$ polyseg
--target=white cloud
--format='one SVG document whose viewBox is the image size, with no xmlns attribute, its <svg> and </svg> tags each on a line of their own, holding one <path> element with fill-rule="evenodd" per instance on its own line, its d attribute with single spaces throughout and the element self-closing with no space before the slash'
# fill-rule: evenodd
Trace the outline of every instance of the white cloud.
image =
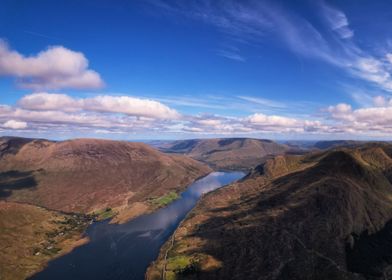
<svg viewBox="0 0 392 280">
<path fill-rule="evenodd" d="M 66 112 L 85 111 L 97 112 L 118 113 L 125 114 L 131 116 L 143 117 L 161 119 L 176 119 L 180 118 L 180 114 L 175 110 L 161 103 L 154 100 L 137 98 L 126 96 L 116 96 L 102 95 L 90 98 L 84 98 L 75 99 L 65 94 L 47 93 L 34 93 L 29 95 L 24 96 L 18 103 L 21 108 L 32 110 L 57 110 Z"/>
<path fill-rule="evenodd" d="M 387 61 L 391 64 L 392 64 L 392 53 L 387 53 L 386 56 Z"/>
<path fill-rule="evenodd" d="M 306 132 L 313 133 L 317 132 L 319 133 L 324 132 L 328 130 L 328 126 L 316 120 L 307 120 L 303 119 L 291 118 L 283 116 L 273 115 L 267 115 L 259 113 L 254 114 L 249 116 L 243 120 L 243 121 L 247 127 L 258 131 L 273 132 L 291 132 L 302 133 Z"/>
<path fill-rule="evenodd" d="M 217 119 L 201 119 L 203 120 L 199 120 L 195 121 L 196 123 L 201 125 L 204 126 L 208 126 L 212 127 L 222 125 L 222 124 L 221 120 Z"/>
<path fill-rule="evenodd" d="M 233 117 L 210 114 L 198 115 L 183 115 L 161 103 L 154 100 L 122 96 L 113 96 L 105 95 L 87 98 L 74 98 L 66 94 L 41 92 L 27 95 L 20 99 L 15 107 L 0 104 L 0 123 L 11 119 L 21 123 L 29 123 L 29 129 L 36 132 L 67 133 L 79 131 L 82 135 L 87 132 L 112 133 L 116 134 L 144 132 L 157 133 L 191 133 L 217 135 L 233 135 L 259 133 L 285 133 L 289 132 L 312 133 L 326 131 L 328 128 L 317 121 L 312 121 L 281 116 L 256 113 L 247 117 Z"/>
<path fill-rule="evenodd" d="M 373 102 L 374 106 L 378 107 L 382 107 L 386 106 L 388 102 L 387 101 L 385 97 L 383 96 L 377 96 L 373 98 Z"/>
<path fill-rule="evenodd" d="M 256 113 L 248 117 L 247 119 L 250 123 L 254 125 L 265 126 L 291 127 L 296 126 L 298 125 L 298 121 L 296 119 L 279 116 L 271 115 L 273 116 L 265 115 L 260 113 Z"/>
<path fill-rule="evenodd" d="M 334 127 L 339 128 L 344 132 L 357 133 L 370 133 L 374 132 L 385 133 L 392 133 L 392 105 L 391 101 L 379 96 L 374 99 L 374 107 L 353 109 L 349 104 L 339 104 L 335 106 L 330 106 L 327 110 L 332 118 L 338 122 Z"/>
<path fill-rule="evenodd" d="M 11 120 L 7 120 L 3 125 L 2 124 L 3 128 L 16 129 L 23 129 L 27 128 L 27 123 L 22 121 Z"/>
<path fill-rule="evenodd" d="M 148 117 L 160 119 L 176 119 L 180 117 L 180 114 L 176 111 L 161 103 L 153 100 L 147 99 L 143 99 L 126 96 L 110 96 L 104 95 L 92 98 L 88 98 L 83 100 L 83 109 L 93 111 L 103 112 L 122 113 L 129 115 L 135 116 Z"/>
<path fill-rule="evenodd" d="M 0 75 L 5 76 L 9 76 L 17 78 L 17 84 L 22 87 L 33 89 L 48 89 L 71 88 L 85 89 L 98 88 L 102 87 L 104 84 L 99 74 L 92 70 L 88 69 L 88 61 L 83 53 L 70 50 L 61 46 L 53 46 L 33 56 L 25 56 L 14 50 L 11 50 L 4 40 L 0 40 Z"/>
<path fill-rule="evenodd" d="M 352 109 L 351 105 L 343 103 L 341 103 L 335 106 L 329 106 L 328 108 L 328 112 L 329 112 L 335 117 L 336 115 L 336 118 L 340 118 L 349 114 L 350 112 L 351 114 Z"/>
<path fill-rule="evenodd" d="M 23 97 L 19 100 L 18 105 L 24 109 L 39 110 L 52 110 L 71 111 L 75 111 L 80 110 L 82 106 L 81 102 L 65 94 L 53 93 L 39 92 L 41 93 L 35 93 L 27 95 Z"/>
<path fill-rule="evenodd" d="M 216 135 L 240 135 L 277 133 L 282 134 L 292 133 L 321 135 L 326 133 L 343 134 L 341 133 L 359 134 L 392 133 L 392 100 L 381 96 L 373 98 L 374 107 L 354 109 L 351 105 L 343 103 L 328 107 L 325 111 L 328 115 L 321 118 L 290 117 L 276 114 L 255 113 L 245 117 L 222 116 L 213 114 L 191 115 L 181 115 L 176 111 L 157 101 L 126 96 L 113 96 L 105 95 L 87 98 L 73 98 L 69 95 L 57 93 L 53 94 L 42 92 L 24 96 L 15 107 L 0 104 L 0 127 L 5 131 L 24 129 L 23 132 L 32 131 L 38 133 L 50 132 L 64 134 L 72 132 L 83 134 L 88 133 L 110 134 L 143 133 L 190 133 Z"/>
</svg>

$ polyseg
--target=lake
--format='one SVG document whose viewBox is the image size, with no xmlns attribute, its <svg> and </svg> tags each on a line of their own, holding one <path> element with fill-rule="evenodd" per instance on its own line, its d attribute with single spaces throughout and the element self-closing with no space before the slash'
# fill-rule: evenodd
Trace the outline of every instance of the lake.
<svg viewBox="0 0 392 280">
<path fill-rule="evenodd" d="M 141 216 L 124 224 L 109 224 L 109 220 L 94 223 L 88 227 L 85 234 L 90 238 L 90 242 L 75 249 L 71 253 L 49 262 L 47 268 L 29 279 L 42 280 L 60 280 L 97 279 L 114 280 L 129 279 L 142 280 L 149 264 L 157 258 L 160 248 L 173 233 L 179 224 L 196 204 L 201 195 L 231 183 L 246 175 L 242 172 L 213 172 L 191 184 L 181 195 L 179 199 L 153 213 Z"/>
</svg>

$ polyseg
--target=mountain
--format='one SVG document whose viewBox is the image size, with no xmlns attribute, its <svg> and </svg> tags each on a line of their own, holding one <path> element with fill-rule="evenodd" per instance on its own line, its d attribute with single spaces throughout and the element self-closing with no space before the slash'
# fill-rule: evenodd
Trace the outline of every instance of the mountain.
<svg viewBox="0 0 392 280">
<path fill-rule="evenodd" d="M 374 144 L 351 148 L 345 148 L 323 152 L 313 152 L 304 156 L 278 156 L 255 168 L 244 180 L 206 195 L 182 223 L 170 240 L 164 245 L 157 260 L 149 269 L 147 275 L 151 280 L 160 278 L 163 271 L 168 278 L 185 279 L 246 279 L 285 280 L 316 279 L 320 280 L 353 279 L 392 279 L 392 145 L 382 144 Z"/>
<path fill-rule="evenodd" d="M 283 154 L 290 150 L 287 145 L 279 144 L 270 140 L 266 140 L 245 138 L 219 138 L 217 139 L 196 139 L 167 142 L 159 146 L 160 150 L 167 153 L 177 153 L 187 155 L 197 160 L 207 163 L 215 169 L 225 169 L 238 170 L 243 169 L 245 170 L 250 169 L 265 161 L 269 156 Z"/>
<path fill-rule="evenodd" d="M 2 137 L 0 141 L 0 198 L 10 201 L 24 202 L 60 211 L 81 213 L 98 212 L 104 209 L 111 208 L 120 213 L 119 217 L 124 220 L 152 209 L 157 205 L 148 202 L 174 192 L 179 192 L 195 179 L 212 171 L 206 165 L 184 156 L 164 154 L 143 143 L 136 143 L 91 139 L 80 139 L 57 142 L 39 139 L 29 139 L 9 137 Z"/>
</svg>

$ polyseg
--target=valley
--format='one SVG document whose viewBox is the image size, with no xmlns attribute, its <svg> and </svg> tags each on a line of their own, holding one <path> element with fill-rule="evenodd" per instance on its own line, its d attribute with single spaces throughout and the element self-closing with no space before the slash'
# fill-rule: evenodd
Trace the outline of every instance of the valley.
<svg viewBox="0 0 392 280">
<path fill-rule="evenodd" d="M 71 253 L 50 262 L 45 270 L 35 275 L 31 279 L 37 280 L 64 279 L 106 279 L 110 280 L 143 279 L 147 267 L 157 256 L 162 245 L 176 229 L 178 225 L 197 202 L 202 195 L 235 181 L 244 176 L 243 172 L 213 172 L 191 184 L 174 202 L 150 214 L 141 216 L 126 223 L 120 224 L 112 224 L 108 220 L 92 224 L 85 233 L 89 239 L 89 243 L 75 249 Z"/>
<path fill-rule="evenodd" d="M 169 279 L 264 279 L 268 280 L 315 279 L 382 280 L 392 273 L 392 264 L 390 255 L 392 210 L 392 145 L 385 142 L 350 142 L 344 141 L 318 142 L 307 147 L 279 144 L 272 141 L 239 138 L 198 140 L 165 143 L 158 150 L 142 143 L 88 139 L 80 139 L 64 141 L 3 137 L 0 141 L 0 239 L 2 245 L 0 268 L 2 279 L 79 279 L 143 279 L 145 273 L 148 280 Z M 226 166 L 221 160 L 228 156 Z M 216 153 L 220 156 L 208 157 Z"/>
<path fill-rule="evenodd" d="M 155 211 L 169 204 L 193 181 L 212 172 L 209 167 L 192 159 L 179 155 L 166 155 L 144 144 L 126 142 L 90 139 L 81 139 L 58 142 L 41 139 L 32 139 L 12 137 L 1 137 L 0 142 L 0 239 L 3 247 L 0 260 L 0 279 L 22 279 L 42 269 L 48 261 L 65 254 L 75 247 L 89 241 L 83 235 L 84 231 L 93 220 L 102 220 L 110 218 L 111 223 L 124 223 L 141 215 Z"/>
</svg>

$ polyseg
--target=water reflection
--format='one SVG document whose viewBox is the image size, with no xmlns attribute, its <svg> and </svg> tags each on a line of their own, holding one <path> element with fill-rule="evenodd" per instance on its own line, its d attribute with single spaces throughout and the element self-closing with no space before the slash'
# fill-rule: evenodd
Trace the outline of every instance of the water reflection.
<svg viewBox="0 0 392 280">
<path fill-rule="evenodd" d="M 214 172 L 196 181 L 188 187 L 186 191 L 182 193 L 180 198 L 169 205 L 151 214 L 142 216 L 122 225 L 112 225 L 106 221 L 95 223 L 89 227 L 86 233 L 91 241 L 87 244 L 77 248 L 71 253 L 49 263 L 48 267 L 42 272 L 35 275 L 32 279 L 124 279 L 144 279 L 144 274 L 148 264 L 157 257 L 160 248 L 177 227 L 179 223 L 194 206 L 202 194 L 209 192 L 239 179 L 245 175 L 243 172 Z"/>
</svg>

